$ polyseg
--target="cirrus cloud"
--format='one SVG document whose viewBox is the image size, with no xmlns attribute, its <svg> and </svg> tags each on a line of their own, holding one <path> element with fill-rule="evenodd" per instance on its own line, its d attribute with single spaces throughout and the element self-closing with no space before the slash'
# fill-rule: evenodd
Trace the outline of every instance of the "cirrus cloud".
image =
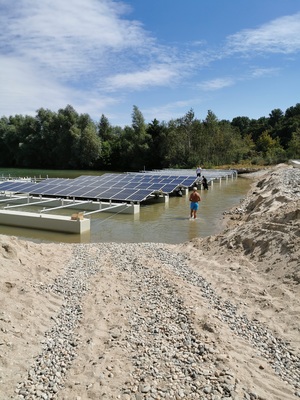
<svg viewBox="0 0 300 400">
<path fill-rule="evenodd" d="M 300 51 L 300 13 L 298 13 L 293 15 L 281 17 L 267 23 L 256 29 L 246 29 L 228 37 L 227 40 L 227 51 L 232 52 L 250 52 L 281 53 L 288 54 Z"/>
</svg>

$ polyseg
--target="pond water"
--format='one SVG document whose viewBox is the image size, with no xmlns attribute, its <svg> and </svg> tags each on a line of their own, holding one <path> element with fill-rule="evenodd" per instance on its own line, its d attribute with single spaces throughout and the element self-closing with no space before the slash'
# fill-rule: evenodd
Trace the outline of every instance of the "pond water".
<svg viewBox="0 0 300 400">
<path fill-rule="evenodd" d="M 66 234 L 4 226 L 0 226 L 0 234 L 12 235 L 36 241 L 79 243 L 100 242 L 157 242 L 174 244 L 188 241 L 196 237 L 204 237 L 216 234 L 222 230 L 223 212 L 240 203 L 250 189 L 252 180 L 240 177 L 237 178 L 219 181 L 210 186 L 208 191 L 199 191 L 202 198 L 199 209 L 197 220 L 189 220 L 189 204 L 188 195 L 181 197 L 170 197 L 169 203 L 157 203 L 141 206 L 139 215 L 112 214 L 108 213 L 91 214 L 91 231 L 82 235 Z"/>
</svg>

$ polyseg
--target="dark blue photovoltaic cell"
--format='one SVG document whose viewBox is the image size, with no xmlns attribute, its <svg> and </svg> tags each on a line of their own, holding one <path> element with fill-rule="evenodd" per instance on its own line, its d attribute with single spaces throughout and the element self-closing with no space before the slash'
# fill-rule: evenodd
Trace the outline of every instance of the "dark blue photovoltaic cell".
<svg viewBox="0 0 300 400">
<path fill-rule="evenodd" d="M 149 185 L 149 189 L 154 190 L 152 191 L 156 191 L 163 190 L 163 189 L 165 185 L 165 184 L 156 183 L 152 183 L 150 184 Z"/>
<path fill-rule="evenodd" d="M 76 196 L 77 195 L 84 195 L 84 194 L 92 191 L 96 189 L 96 186 L 94 186 L 89 183 L 89 185 L 86 184 L 81 186 L 72 187 L 72 195 Z"/>
<path fill-rule="evenodd" d="M 128 189 L 131 188 L 136 188 L 137 183 L 135 182 L 128 182 L 130 183 L 126 183 L 124 186 L 124 188 Z"/>
<path fill-rule="evenodd" d="M 148 182 L 144 183 L 146 182 L 142 182 L 136 185 L 137 190 L 138 189 L 147 189 L 150 187 L 148 186 L 152 184 Z"/>
<path fill-rule="evenodd" d="M 180 183 L 184 186 L 189 187 L 195 182 L 195 178 L 194 177 L 192 178 L 188 178 L 181 182 L 183 183 Z"/>
<path fill-rule="evenodd" d="M 127 200 L 130 201 L 142 201 L 146 199 L 152 192 L 151 190 L 145 190 L 139 189 L 141 190 L 138 190 L 134 193 L 133 193 L 125 199 Z"/>
<path fill-rule="evenodd" d="M 172 182 L 173 183 L 179 184 L 184 180 L 180 177 L 173 179 Z"/>
<path fill-rule="evenodd" d="M 30 193 L 30 194 L 37 195 L 47 195 L 45 194 L 52 195 L 56 195 L 58 190 L 59 190 L 59 185 L 46 185 L 39 187 L 38 186 L 40 185 L 37 185 L 37 187 L 31 190 Z"/>
<path fill-rule="evenodd" d="M 163 192 L 166 193 L 170 193 L 174 191 L 178 186 L 177 184 L 166 184 L 163 188 Z"/>
<path fill-rule="evenodd" d="M 98 188 L 94 188 L 93 190 L 86 191 L 82 191 L 80 194 L 73 196 L 76 197 L 88 199 L 96 199 L 101 198 L 101 193 Z"/>
<path fill-rule="evenodd" d="M 134 190 L 134 192 L 132 190 L 124 189 L 123 191 L 118 194 L 121 195 L 122 195 L 122 200 L 126 200 L 127 198 L 128 197 L 132 195 L 132 194 L 138 190 Z"/>
<path fill-rule="evenodd" d="M 59 187 L 55 189 L 53 188 L 49 188 L 45 190 L 45 194 L 59 196 L 63 196 L 67 197 L 71 196 L 74 197 L 73 193 L 74 191 L 75 190 L 71 187 L 65 187 L 59 186 Z"/>
<path fill-rule="evenodd" d="M 24 186 L 18 188 L 18 190 L 22 193 L 30 193 L 31 190 L 37 186 L 37 184 L 33 183 L 26 183 L 28 184 L 24 184 Z"/>
<path fill-rule="evenodd" d="M 115 195 L 121 191 L 121 189 L 117 188 L 113 188 L 109 189 L 102 193 L 101 197 L 106 199 L 110 199 L 114 197 L 114 195 Z"/>
<path fill-rule="evenodd" d="M 48 187 L 51 185 L 40 183 L 36 184 L 31 184 L 33 185 L 29 188 L 34 191 L 35 190 L 40 190 L 44 188 L 44 187 Z"/>
<path fill-rule="evenodd" d="M 4 191 L 8 189 L 5 188 L 10 187 L 11 187 L 11 182 L 1 182 L 0 185 L 0 191 Z"/>
<path fill-rule="evenodd" d="M 170 181 L 170 180 L 166 178 L 162 178 L 159 182 L 160 183 L 168 184 Z"/>
<path fill-rule="evenodd" d="M 33 187 L 30 190 L 30 194 L 34 194 L 41 195 L 45 192 L 43 191 L 46 190 L 49 188 L 55 188 L 59 185 L 53 185 L 38 183 L 40 184 L 37 184 Z"/>
<path fill-rule="evenodd" d="M 113 199 L 116 200 L 125 201 L 128 195 L 127 191 L 125 189 L 123 190 L 122 190 L 118 193 L 113 196 Z"/>
<path fill-rule="evenodd" d="M 148 175 L 149 179 L 151 179 L 153 181 L 157 181 L 161 179 L 161 176 L 159 175 Z"/>
<path fill-rule="evenodd" d="M 48 178 L 38 183 L 41 184 L 56 184 L 63 184 L 67 185 L 72 183 L 73 179 L 57 178 Z"/>
<path fill-rule="evenodd" d="M 10 188 L 12 188 L 17 184 L 14 182 L 10 182 L 10 181 L 8 182 L 4 182 L 0 184 L 0 190 L 3 191 L 10 190 Z"/>
<path fill-rule="evenodd" d="M 15 192 L 28 193 L 31 187 L 35 187 L 36 185 L 35 183 L 29 182 L 14 182 L 8 181 L 0 184 L 0 191 L 8 191 Z"/>
</svg>

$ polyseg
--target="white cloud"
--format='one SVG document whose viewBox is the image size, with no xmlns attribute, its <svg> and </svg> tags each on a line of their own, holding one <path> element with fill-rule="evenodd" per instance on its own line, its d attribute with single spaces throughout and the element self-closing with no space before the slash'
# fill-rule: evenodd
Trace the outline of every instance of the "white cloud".
<svg viewBox="0 0 300 400">
<path fill-rule="evenodd" d="M 119 82 L 123 72 L 137 68 L 137 59 L 145 65 L 145 58 L 165 59 L 167 52 L 156 45 L 154 39 L 147 34 L 140 23 L 126 18 L 126 13 L 131 10 L 124 3 L 107 0 L 72 0 L 72 4 L 56 0 L 44 0 L 40 2 L 33 0 L 16 0 L 15 2 L 4 6 L 0 2 L 0 53 L 1 63 L 0 86 L 2 96 L 0 100 L 1 112 L 5 115 L 20 113 L 33 114 L 39 107 L 59 108 L 69 104 L 73 105 L 77 110 L 91 108 L 89 113 L 105 111 L 106 106 L 119 102 L 121 97 L 114 98 L 104 92 L 104 83 L 108 76 L 115 74 L 120 87 L 127 87 Z M 148 80 L 149 84 L 157 84 L 159 80 L 158 72 L 149 72 L 140 75 L 139 81 Z M 159 68 L 165 79 L 171 76 L 166 69 Z M 128 74 L 129 87 L 133 87 Z"/>
<path fill-rule="evenodd" d="M 256 29 L 247 29 L 230 36 L 227 39 L 227 47 L 230 52 L 254 52 L 277 53 L 282 53 L 287 54 L 297 52 L 300 50 L 300 13 L 298 13 L 293 15 L 281 17 L 263 25 Z"/>
<path fill-rule="evenodd" d="M 40 2 L 33 0 L 16 0 L 13 4 L 4 6 L 0 4 L 0 42 L 1 72 L 0 91 L 6 95 L 6 101 L 2 100 L 2 111 L 5 115 L 25 112 L 32 115 L 39 107 L 59 108 L 71 103 L 77 110 L 86 109 L 88 104 L 91 108 L 90 113 L 97 112 L 102 107 L 104 113 L 109 105 L 118 103 L 125 95 L 119 91 L 133 90 L 170 85 L 186 73 L 195 54 L 191 53 L 179 54 L 176 48 L 160 46 L 152 36 L 144 30 L 142 24 L 128 17 L 130 10 L 126 4 L 120 1 L 102 0 L 72 0 L 72 4 L 56 0 L 44 0 Z M 109 93 L 119 89 L 118 96 L 114 98 Z"/>
<path fill-rule="evenodd" d="M 139 71 L 131 73 L 118 74 L 114 76 L 107 79 L 107 84 L 110 90 L 116 90 L 124 88 L 140 90 L 150 86 L 166 86 L 170 84 L 179 74 L 171 66 L 167 65 L 157 65 L 143 71 Z"/>
<path fill-rule="evenodd" d="M 0 57 L 1 72 L 0 77 L 0 85 L 1 91 L 0 104 L 0 108 L 2 115 L 13 115 L 17 114 L 30 115 L 34 115 L 37 110 L 41 108 L 47 108 L 55 111 L 60 108 L 64 108 L 68 104 L 75 106 L 76 110 L 81 113 L 87 113 L 93 115 L 101 115 L 104 109 L 113 104 L 116 104 L 119 100 L 106 95 L 102 96 L 95 91 L 90 91 L 87 97 L 83 96 L 80 90 L 61 84 L 53 79 L 48 78 L 32 65 L 17 58 L 8 58 Z"/>
<path fill-rule="evenodd" d="M 259 67 L 261 68 L 253 68 L 250 72 L 250 77 L 257 78 L 266 77 L 270 77 L 275 75 L 279 72 L 279 68 L 265 68 Z"/>
<path fill-rule="evenodd" d="M 152 39 L 146 35 L 139 23 L 121 18 L 121 12 L 125 10 L 120 2 L 118 9 L 116 4 L 110 1 L 80 0 L 73 0 L 72 4 L 58 0 L 45 0 L 38 2 L 31 0 L 19 0 L 17 9 L 13 3 L 11 8 L 6 9 L 0 18 L 1 28 L 0 38 L 1 50 L 45 67 L 57 75 L 75 78 L 78 73 L 83 74 L 105 65 L 104 60 L 113 52 L 141 48 L 151 45 Z"/>
<path fill-rule="evenodd" d="M 225 88 L 223 87 L 228 87 L 233 85 L 234 84 L 234 80 L 231 78 L 218 78 L 210 80 L 198 84 L 197 87 L 203 90 L 210 91 L 219 90 Z"/>
</svg>

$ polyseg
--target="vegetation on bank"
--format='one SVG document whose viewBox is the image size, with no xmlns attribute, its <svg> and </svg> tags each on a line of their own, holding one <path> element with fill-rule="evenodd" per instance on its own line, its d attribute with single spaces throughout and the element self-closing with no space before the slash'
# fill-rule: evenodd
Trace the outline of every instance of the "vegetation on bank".
<svg viewBox="0 0 300 400">
<path fill-rule="evenodd" d="M 283 112 L 279 109 L 272 110 L 268 117 L 262 117 L 256 120 L 244 116 L 220 121 L 210 109 L 204 120 L 197 119 L 192 108 L 183 117 L 161 122 L 156 119 L 147 124 L 142 113 L 137 106 L 133 106 L 131 126 L 112 126 L 106 116 L 102 115 L 99 122 L 94 122 L 88 114 L 78 114 L 73 107 L 69 105 L 55 112 L 43 108 L 39 109 L 34 117 L 18 115 L 0 118 L 0 166 L 10 168 L 71 169 L 130 170 L 173 168 L 194 168 L 197 164 L 207 168 L 224 164 L 234 166 L 238 164 L 257 165 L 267 165 L 285 162 L 291 158 L 300 158 L 300 102 Z"/>
</svg>

